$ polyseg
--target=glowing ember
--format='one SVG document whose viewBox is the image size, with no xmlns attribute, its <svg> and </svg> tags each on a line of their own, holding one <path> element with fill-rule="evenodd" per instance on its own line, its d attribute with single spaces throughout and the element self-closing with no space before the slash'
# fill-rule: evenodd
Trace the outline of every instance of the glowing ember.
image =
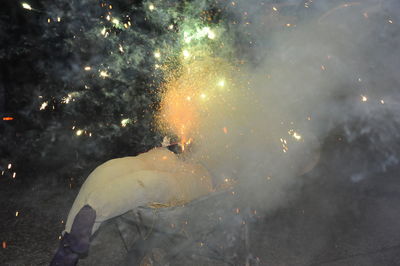
<svg viewBox="0 0 400 266">
<path fill-rule="evenodd" d="M 128 119 L 125 119 L 121 120 L 121 125 L 122 127 L 126 127 L 129 122 L 130 124 L 130 119 L 126 118 Z"/>
<path fill-rule="evenodd" d="M 40 110 L 44 110 L 48 105 L 48 104 L 47 100 L 46 102 L 43 102 L 40 107 Z"/>
<path fill-rule="evenodd" d="M 361 101 L 363 102 L 367 102 L 368 98 L 366 96 L 362 95 L 361 96 Z"/>
<path fill-rule="evenodd" d="M 109 77 L 110 76 L 108 72 L 103 70 L 104 71 L 100 71 L 99 76 L 103 78 Z"/>
<path fill-rule="evenodd" d="M 25 9 L 30 10 L 32 10 L 32 8 L 30 4 L 26 3 L 22 3 L 22 7 Z"/>
<path fill-rule="evenodd" d="M 161 53 L 157 51 L 155 52 L 154 53 L 154 57 L 158 59 L 161 57 Z"/>
</svg>

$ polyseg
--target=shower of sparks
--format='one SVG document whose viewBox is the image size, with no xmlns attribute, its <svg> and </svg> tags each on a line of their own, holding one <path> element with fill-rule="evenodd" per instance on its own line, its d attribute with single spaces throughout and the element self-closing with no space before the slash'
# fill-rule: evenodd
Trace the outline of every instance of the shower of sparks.
<svg viewBox="0 0 400 266">
<path fill-rule="evenodd" d="M 224 75 L 228 76 L 232 74 L 230 65 L 222 60 L 218 59 L 202 54 L 201 60 L 196 60 L 196 53 L 180 62 L 181 64 L 180 74 L 177 76 L 174 72 L 170 74 L 171 76 L 163 86 L 161 106 L 157 117 L 159 128 L 167 134 L 172 133 L 179 137 L 181 145 L 183 149 L 189 140 L 198 137 L 198 131 L 200 126 L 203 122 L 203 118 L 216 112 L 218 106 L 222 100 L 226 101 L 226 93 L 218 89 L 218 76 Z M 182 53 L 187 55 L 184 50 Z M 225 127 L 224 132 L 228 130 Z"/>
<path fill-rule="evenodd" d="M 229 109 L 230 114 L 235 109 L 232 99 L 238 85 L 230 80 L 234 77 L 236 70 L 226 57 L 215 56 L 213 52 L 222 53 L 228 46 L 221 33 L 225 31 L 217 25 L 211 26 L 197 20 L 190 20 L 182 24 L 177 25 L 169 24 L 168 29 L 179 29 L 181 47 L 175 55 L 163 54 L 161 61 L 161 50 L 156 50 L 153 55 L 161 62 L 155 65 L 155 69 L 161 70 L 166 78 L 160 89 L 161 103 L 156 118 L 158 127 L 164 135 L 172 134 L 178 137 L 183 150 L 187 144 L 188 140 L 202 138 L 202 130 L 203 126 L 207 127 L 210 122 L 206 117 L 213 117 L 219 115 L 218 105 L 224 104 L 224 109 Z M 223 125 L 213 125 L 213 130 L 221 130 Z M 229 89 L 220 89 L 226 87 L 229 80 Z M 225 127 L 224 132 L 228 132 Z"/>
</svg>

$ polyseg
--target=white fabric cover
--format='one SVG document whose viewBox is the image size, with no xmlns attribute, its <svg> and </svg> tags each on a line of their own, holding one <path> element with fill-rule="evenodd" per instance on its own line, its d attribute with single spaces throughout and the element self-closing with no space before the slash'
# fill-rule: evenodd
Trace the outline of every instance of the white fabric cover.
<svg viewBox="0 0 400 266">
<path fill-rule="evenodd" d="M 212 188 L 210 176 L 206 169 L 199 165 L 186 162 L 180 159 L 177 155 L 165 148 L 156 148 L 135 157 L 127 157 L 110 160 L 99 166 L 90 174 L 82 186 L 80 191 L 74 202 L 67 219 L 65 231 L 69 233 L 73 222 L 76 215 L 82 207 L 88 204 L 96 211 L 96 220 L 92 233 L 95 232 L 102 222 L 109 219 L 122 214 L 138 206 L 144 206 L 154 202 L 159 203 L 173 205 L 179 202 L 189 201 L 206 194 L 210 192 Z"/>
</svg>

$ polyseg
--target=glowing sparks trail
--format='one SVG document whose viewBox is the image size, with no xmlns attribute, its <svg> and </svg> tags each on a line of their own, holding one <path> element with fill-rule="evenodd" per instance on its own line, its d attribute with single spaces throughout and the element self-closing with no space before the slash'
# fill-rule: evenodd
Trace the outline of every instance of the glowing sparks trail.
<svg viewBox="0 0 400 266">
<path fill-rule="evenodd" d="M 43 102 L 40 107 L 40 110 L 42 110 L 46 109 L 47 105 L 48 107 L 48 102 L 46 101 L 47 102 Z"/>
<path fill-rule="evenodd" d="M 21 3 L 21 4 L 23 8 L 28 10 L 32 10 L 32 9 L 31 5 L 25 2 L 23 3 Z"/>
</svg>

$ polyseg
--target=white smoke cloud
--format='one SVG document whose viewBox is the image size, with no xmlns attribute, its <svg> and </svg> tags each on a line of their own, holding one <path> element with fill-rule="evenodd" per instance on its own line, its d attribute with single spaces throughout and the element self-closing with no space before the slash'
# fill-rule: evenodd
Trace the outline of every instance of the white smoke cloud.
<svg viewBox="0 0 400 266">
<path fill-rule="evenodd" d="M 206 141 L 198 147 L 196 155 L 222 183 L 226 178 L 238 179 L 240 185 L 248 188 L 242 199 L 262 201 L 266 209 L 278 207 L 292 196 L 289 188 L 301 180 L 300 176 L 312 170 L 320 158 L 322 146 L 328 137 L 336 130 L 343 132 L 343 139 L 335 140 L 351 142 L 364 137 L 368 139 L 362 149 L 368 154 L 380 150 L 383 157 L 371 162 L 374 167 L 364 167 L 366 158 L 355 159 L 355 164 L 339 166 L 347 169 L 349 182 L 359 182 L 375 171 L 379 171 L 398 162 L 398 154 L 390 145 L 396 139 L 399 122 L 395 115 L 398 110 L 396 87 L 399 81 L 396 73 L 399 51 L 397 29 L 393 22 L 394 13 L 384 7 L 394 5 L 393 1 L 373 1 L 357 2 L 335 1 L 281 1 L 277 3 L 261 1 L 236 1 L 226 5 L 238 23 L 229 30 L 251 36 L 249 43 L 240 43 L 238 50 L 246 50 L 248 66 L 246 75 L 249 85 L 241 89 L 247 91 L 237 103 L 238 111 L 234 115 L 229 108 L 222 105 L 217 108 L 218 117 L 210 117 L 201 130 Z M 223 125 L 230 130 L 227 135 L 222 132 Z"/>
</svg>

